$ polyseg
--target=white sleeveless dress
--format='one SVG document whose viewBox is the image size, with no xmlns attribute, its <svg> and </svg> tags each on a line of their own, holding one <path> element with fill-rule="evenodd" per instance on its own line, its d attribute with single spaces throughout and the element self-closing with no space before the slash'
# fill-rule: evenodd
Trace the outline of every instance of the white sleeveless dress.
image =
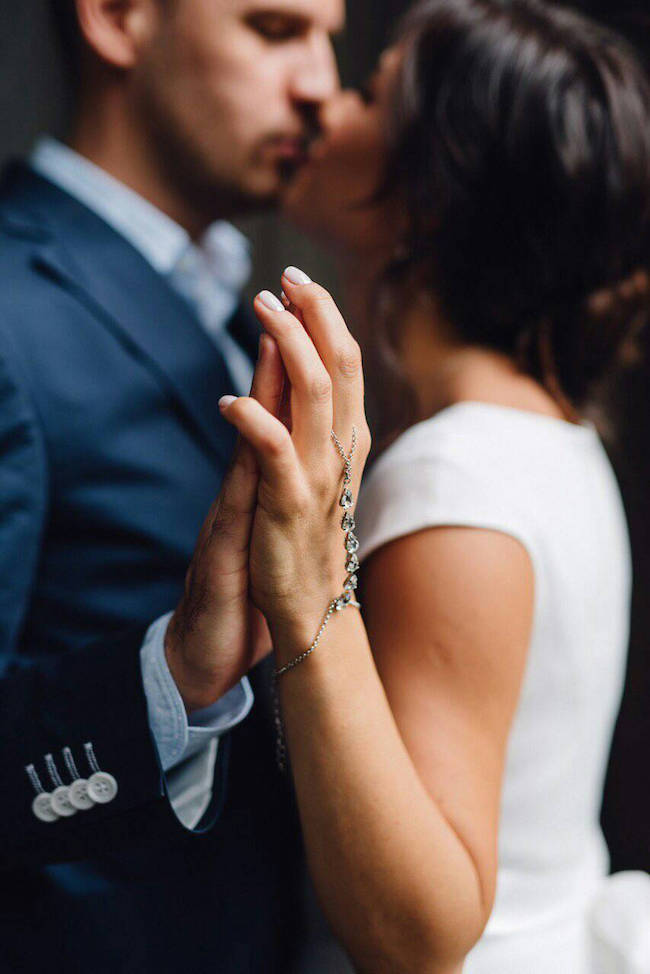
<svg viewBox="0 0 650 974">
<path fill-rule="evenodd" d="M 404 432 L 372 467 L 361 492 L 356 516 L 362 559 L 388 541 L 435 525 L 460 525 L 494 529 L 517 538 L 530 554 L 535 576 L 534 621 L 520 700 L 510 735 L 501 806 L 497 890 L 494 908 L 483 936 L 466 960 L 464 974 L 650 974 L 650 878 L 638 872 L 607 878 L 608 854 L 599 823 L 604 774 L 625 672 L 631 580 L 629 541 L 619 490 L 601 442 L 592 426 L 578 426 L 550 417 L 489 404 L 469 402 L 454 405 Z"/>
</svg>

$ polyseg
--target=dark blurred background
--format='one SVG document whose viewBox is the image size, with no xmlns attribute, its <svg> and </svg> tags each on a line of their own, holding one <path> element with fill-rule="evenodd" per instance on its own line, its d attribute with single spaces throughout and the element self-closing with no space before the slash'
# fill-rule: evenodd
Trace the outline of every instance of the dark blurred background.
<svg viewBox="0 0 650 974">
<path fill-rule="evenodd" d="M 623 491 L 630 524 L 635 566 L 635 585 L 630 655 L 626 690 L 611 757 L 603 814 L 614 869 L 635 868 L 650 870 L 650 661 L 650 520 L 648 489 L 650 477 L 650 338 L 646 336 L 646 361 L 623 381 L 616 396 L 617 437 L 611 451 Z M 39 132 L 59 134 L 64 130 L 67 106 L 64 68 L 60 63 L 47 18 L 48 0 L 0 0 L 0 164 L 13 155 L 25 153 Z M 249 289 L 252 294 L 262 286 L 272 287 L 281 269 L 290 262 L 306 268 L 315 277 L 336 290 L 336 279 L 330 262 L 318 250 L 270 215 L 241 224 L 254 245 L 255 271 Z M 343 83 L 356 84 L 370 71 L 397 17 L 409 5 L 401 0 L 352 0 L 348 4 L 348 30 L 338 44 Z M 607 0 L 592 0 L 608 16 Z M 608 0 L 613 11 L 619 6 L 618 0 Z"/>
</svg>

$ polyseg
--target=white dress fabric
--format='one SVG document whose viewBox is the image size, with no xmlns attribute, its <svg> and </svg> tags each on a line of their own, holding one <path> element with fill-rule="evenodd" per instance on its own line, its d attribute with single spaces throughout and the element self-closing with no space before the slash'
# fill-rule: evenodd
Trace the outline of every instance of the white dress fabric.
<svg viewBox="0 0 650 974">
<path fill-rule="evenodd" d="M 446 524 L 498 530 L 519 540 L 531 557 L 535 579 L 534 620 L 521 694 L 510 736 L 502 793 L 496 905 L 484 934 L 465 962 L 464 974 L 650 974 L 650 877 L 639 873 L 608 878 L 608 854 L 599 823 L 604 774 L 625 673 L 631 581 L 629 542 L 619 489 L 595 428 L 492 404 L 468 402 L 453 405 L 403 433 L 373 466 L 362 488 L 356 518 L 362 559 L 387 542 L 416 531 Z"/>
</svg>

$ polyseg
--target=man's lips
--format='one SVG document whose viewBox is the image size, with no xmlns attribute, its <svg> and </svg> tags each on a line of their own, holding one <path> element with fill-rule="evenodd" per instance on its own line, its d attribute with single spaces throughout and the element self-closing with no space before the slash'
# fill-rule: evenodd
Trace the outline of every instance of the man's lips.
<svg viewBox="0 0 650 974">
<path fill-rule="evenodd" d="M 299 137 L 295 136 L 278 136 L 269 141 L 268 145 L 270 153 L 279 161 L 291 163 L 297 165 L 304 163 L 308 158 L 311 139 L 304 135 Z"/>
</svg>

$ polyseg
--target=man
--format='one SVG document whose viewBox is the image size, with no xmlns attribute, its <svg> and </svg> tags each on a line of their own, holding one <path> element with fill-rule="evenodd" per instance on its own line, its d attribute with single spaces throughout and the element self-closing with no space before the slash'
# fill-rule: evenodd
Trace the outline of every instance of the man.
<svg viewBox="0 0 650 974">
<path fill-rule="evenodd" d="M 231 510 L 248 506 L 256 474 L 244 452 L 231 469 L 225 503 L 211 513 L 179 600 L 200 525 L 219 488 L 234 442 L 216 404 L 222 393 L 247 391 L 258 333 L 236 304 L 248 264 L 244 241 L 224 218 L 274 204 L 304 154 L 320 104 L 338 84 L 329 36 L 343 24 L 342 0 L 59 0 L 55 11 L 77 71 L 76 108 L 69 146 L 42 140 L 29 161 L 7 172 L 0 195 L 0 646 L 3 662 L 0 691 L 3 878 L 0 971 L 255 972 L 290 971 L 305 943 L 301 891 L 303 875 L 297 819 L 273 760 L 273 737 L 264 666 L 251 674 L 254 696 L 244 676 L 259 654 L 254 639 L 255 620 L 247 601 L 246 537 L 234 534 Z M 261 356 L 255 394 L 270 404 L 278 398 L 281 373 L 271 345 Z"/>
</svg>

